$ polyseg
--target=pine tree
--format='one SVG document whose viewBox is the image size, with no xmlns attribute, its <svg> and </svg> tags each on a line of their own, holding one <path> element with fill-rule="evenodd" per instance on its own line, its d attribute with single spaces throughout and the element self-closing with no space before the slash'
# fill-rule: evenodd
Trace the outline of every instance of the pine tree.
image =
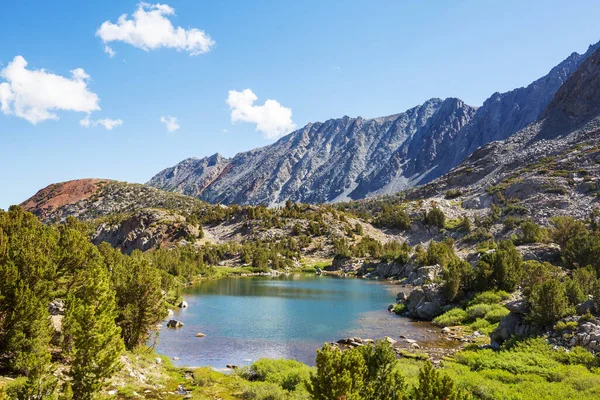
<svg viewBox="0 0 600 400">
<path fill-rule="evenodd" d="M 120 330 L 115 324 L 116 313 L 114 292 L 109 288 L 109 275 L 105 268 L 97 262 L 92 262 L 79 271 L 76 277 L 78 284 L 74 285 L 67 298 L 67 309 L 64 319 L 63 330 L 65 338 L 63 344 L 65 352 L 70 356 L 71 367 L 69 373 L 74 399 L 79 400 L 93 399 L 106 379 L 110 378 L 119 368 L 119 358 L 123 348 L 123 342 L 120 336 Z"/>
<path fill-rule="evenodd" d="M 317 373 L 311 376 L 311 383 L 308 388 L 309 392 L 314 400 L 362 400 L 360 393 L 363 388 L 364 383 L 362 379 L 367 370 L 364 360 L 361 354 L 355 351 L 349 351 L 343 352 L 327 344 L 323 348 L 318 350 L 316 359 Z"/>
<path fill-rule="evenodd" d="M 419 370 L 419 384 L 414 390 L 410 399 L 419 400 L 467 400 L 471 397 L 456 388 L 452 379 L 446 375 L 442 374 L 436 370 L 431 362 L 427 361 L 423 367 Z"/>
<path fill-rule="evenodd" d="M 46 302 L 42 301 L 21 281 L 18 285 L 15 292 L 15 299 L 12 305 L 12 310 L 7 316 L 5 333 L 7 340 L 5 352 L 10 355 L 9 365 L 13 371 L 23 374 L 28 377 L 25 384 L 18 388 L 16 395 L 20 398 L 27 399 L 40 399 L 49 397 L 55 390 L 57 382 L 52 373 L 51 355 L 49 351 L 49 344 L 52 334 Z"/>
<path fill-rule="evenodd" d="M 119 314 L 117 318 L 117 324 L 121 329 L 121 334 L 128 349 L 132 349 L 137 346 L 146 343 L 150 332 L 156 325 L 166 317 L 167 313 L 161 287 L 161 273 L 139 254 L 133 254 L 128 263 L 115 266 L 112 276 L 119 310 Z"/>
</svg>

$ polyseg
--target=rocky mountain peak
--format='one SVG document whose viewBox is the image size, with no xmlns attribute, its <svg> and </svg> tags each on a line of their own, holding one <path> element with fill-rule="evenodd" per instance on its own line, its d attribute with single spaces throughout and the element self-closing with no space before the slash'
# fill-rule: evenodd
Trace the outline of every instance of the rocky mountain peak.
<svg viewBox="0 0 600 400">
<path fill-rule="evenodd" d="M 216 157 L 215 161 L 187 160 L 158 174 L 147 183 L 151 186 L 190 195 L 214 203 L 264 204 L 271 205 L 281 204 L 288 199 L 312 203 L 335 202 L 394 192 L 432 181 L 458 165 L 477 149 L 491 142 L 504 140 L 539 119 L 559 89 L 583 62 L 599 47 L 600 43 L 591 46 L 585 54 L 573 53 L 544 76 L 527 86 L 503 93 L 495 93 L 480 107 L 471 107 L 458 98 L 434 98 L 401 113 L 368 119 L 348 116 L 308 124 L 270 145 L 238 154 L 231 159 Z"/>
<path fill-rule="evenodd" d="M 567 80 L 558 91 L 542 116 L 544 123 L 539 136 L 541 138 L 551 138 L 579 127 L 600 114 L 600 48 L 587 58 Z"/>
</svg>

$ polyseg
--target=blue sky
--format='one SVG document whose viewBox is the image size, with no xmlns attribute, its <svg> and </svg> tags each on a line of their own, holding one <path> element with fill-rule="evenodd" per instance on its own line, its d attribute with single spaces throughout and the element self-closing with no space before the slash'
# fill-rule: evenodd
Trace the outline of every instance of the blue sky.
<svg viewBox="0 0 600 400">
<path fill-rule="evenodd" d="M 0 79 L 8 93 L 39 105 L 57 118 L 31 122 L 33 113 L 19 117 L 14 100 L 0 114 L 0 209 L 19 203 L 50 183 L 89 177 L 109 178 L 143 183 L 158 171 L 189 157 L 202 157 L 218 152 L 226 156 L 274 142 L 272 137 L 296 126 L 346 115 L 373 117 L 401 112 L 432 97 L 458 97 L 471 105 L 480 105 L 491 93 L 523 86 L 541 76 L 573 51 L 582 52 L 600 39 L 598 24 L 600 5 L 597 1 L 566 2 L 562 1 L 391 1 L 222 1 L 174 0 L 164 2 L 176 13 L 160 16 L 188 34 L 195 27 L 215 44 L 182 43 L 168 37 L 153 48 L 140 33 L 131 33 L 118 23 L 119 16 L 126 13 L 130 22 L 138 1 L 44 1 L 22 0 L 3 3 L 0 7 L 0 70 L 7 69 L 18 55 L 28 62 L 27 70 L 45 70 L 44 76 L 61 76 L 86 93 L 61 92 L 66 86 L 33 85 L 52 93 L 41 94 L 23 89 L 16 74 Z M 175 116 L 180 129 L 169 132 L 160 117 Z M 113 24 L 113 33 L 96 34 L 106 20 Z M 99 121 L 106 119 L 123 123 L 107 131 Z M 230 91 L 240 92 L 232 107 L 226 102 Z M 249 88 L 257 99 L 253 104 L 244 90 Z M 268 98 L 273 100 L 267 112 L 261 107 Z M 116 54 L 112 57 L 104 51 L 107 44 Z M 52 111 L 54 101 L 66 110 Z M 231 122 L 234 110 L 239 111 L 237 122 Z M 80 67 L 87 75 L 70 72 Z"/>
</svg>

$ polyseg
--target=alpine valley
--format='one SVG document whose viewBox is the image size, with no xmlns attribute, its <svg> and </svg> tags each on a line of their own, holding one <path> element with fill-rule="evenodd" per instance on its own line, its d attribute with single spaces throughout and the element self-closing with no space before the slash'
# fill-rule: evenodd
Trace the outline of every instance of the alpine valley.
<svg viewBox="0 0 600 400">
<path fill-rule="evenodd" d="M 12 350 L 1 355 L 7 393 L 24 393 L 35 373 L 37 387 L 45 387 L 52 378 L 66 387 L 89 389 L 77 373 L 87 368 L 85 357 L 104 356 L 99 365 L 118 353 L 120 366 L 103 375 L 92 389 L 104 397 L 136 398 L 261 399 L 600 399 L 600 120 L 600 42 L 583 54 L 573 53 L 543 77 L 524 88 L 491 95 L 480 107 L 472 107 L 457 98 L 433 99 L 400 114 L 370 119 L 345 117 L 306 125 L 272 144 L 227 158 L 217 154 L 200 159 L 190 158 L 155 175 L 146 185 L 103 179 L 83 179 L 50 185 L 0 216 L 0 344 Z M 294 360 L 261 359 L 244 366 L 227 364 L 228 375 L 206 367 L 174 366 L 181 355 L 153 353 L 147 346 L 162 328 L 159 349 L 175 348 L 185 334 L 198 345 L 185 351 L 200 351 L 211 343 L 207 319 L 194 321 L 193 309 L 205 303 L 186 303 L 199 285 L 212 297 L 210 281 L 234 278 L 218 286 L 220 296 L 201 311 L 223 310 L 221 300 L 248 307 L 252 296 L 268 299 L 318 301 L 313 283 L 321 279 L 362 278 L 367 285 L 379 280 L 398 288 L 381 310 L 366 310 L 384 318 L 381 329 L 391 329 L 399 319 L 428 333 L 418 340 L 409 337 L 413 331 L 386 331 L 378 337 L 330 337 L 311 367 Z M 32 321 L 42 327 L 51 315 L 52 327 L 39 342 L 26 346 L 30 326 L 21 322 Z M 263 337 L 251 337 L 250 326 L 232 335 L 247 340 L 247 347 L 276 348 Z M 86 348 L 86 330 L 105 340 L 83 356 L 73 349 Z M 251 310 L 256 316 L 289 310 L 279 305 Z M 307 285 L 287 293 L 285 276 Z M 350 312 L 338 292 L 336 313 Z M 39 358 L 47 360 L 52 372 L 36 367 Z M 207 332 L 192 332 L 188 326 L 202 326 Z M 238 279 L 252 280 L 257 286 L 248 287 Z M 311 275 L 308 284 L 296 276 Z M 325 329 L 316 322 L 310 332 Z M 102 304 L 113 305 L 104 315 Z"/>
</svg>

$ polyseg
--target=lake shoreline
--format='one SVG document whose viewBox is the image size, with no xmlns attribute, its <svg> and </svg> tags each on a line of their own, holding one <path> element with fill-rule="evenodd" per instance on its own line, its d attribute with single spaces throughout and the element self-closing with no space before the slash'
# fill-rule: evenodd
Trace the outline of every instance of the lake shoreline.
<svg viewBox="0 0 600 400">
<path fill-rule="evenodd" d="M 255 273 L 251 275 L 236 274 L 212 279 L 199 280 L 185 288 L 183 294 L 190 304 L 186 310 L 174 310 L 175 315 L 169 318 L 182 320 L 184 327 L 177 329 L 164 328 L 156 351 L 173 359 L 178 366 L 188 368 L 207 366 L 221 371 L 226 364 L 247 365 L 261 358 L 279 358 L 294 359 L 313 366 L 316 350 L 326 343 L 333 343 L 348 336 L 340 332 L 356 333 L 351 337 L 359 336 L 376 340 L 389 336 L 396 340 L 399 355 L 418 358 L 425 356 L 438 359 L 456 351 L 460 344 L 443 336 L 440 329 L 429 322 L 415 320 L 387 312 L 386 308 L 398 284 L 376 279 L 347 279 L 357 277 L 332 274 L 318 276 L 313 273 L 294 272 L 274 274 Z M 240 304 L 253 300 L 243 290 L 238 294 L 230 287 L 265 286 L 276 292 L 276 296 L 269 292 L 266 298 L 286 304 L 307 301 L 311 302 L 318 301 L 320 286 L 335 286 L 334 296 L 339 297 L 339 302 L 333 302 L 338 309 L 331 318 L 349 319 L 348 314 L 357 320 L 350 319 L 339 326 L 332 324 L 339 332 L 323 333 L 314 338 L 310 332 L 307 337 L 295 335 L 285 339 L 286 344 L 282 345 L 280 337 L 246 337 L 238 330 L 251 329 L 260 322 L 249 320 L 246 326 L 224 334 L 207 322 L 222 310 L 230 315 L 230 320 L 239 318 L 230 307 L 205 311 L 207 299 L 211 301 L 224 294 L 209 293 L 198 297 L 198 293 L 214 285 L 223 287 L 227 302 L 242 296 Z M 369 295 L 360 299 L 351 300 L 354 305 L 345 310 L 343 304 L 345 295 L 356 296 L 353 290 L 367 291 Z M 305 298 L 294 291 L 296 285 L 310 285 Z M 217 348 L 222 347 L 231 357 L 223 355 L 211 356 L 211 346 Z M 277 315 L 276 320 L 286 320 L 293 325 L 293 312 Z M 198 324 L 194 317 L 189 316 L 195 313 L 203 313 L 202 323 Z M 215 325 L 231 323 L 224 314 Z M 317 330 L 329 329 L 326 322 L 314 325 Z M 191 338 L 197 331 L 206 334 L 206 338 Z M 282 285 L 293 293 L 277 292 Z M 265 294 L 259 294 L 259 300 L 265 299 Z M 357 314 L 356 307 L 365 309 Z M 182 346 L 180 342 L 186 342 L 188 347 Z M 265 352 L 254 350 L 261 347 Z M 195 357 L 187 353 L 198 353 Z M 346 288 L 354 289 L 346 292 Z M 249 278 L 243 280 L 234 278 Z M 369 303 L 366 307 L 363 301 Z"/>
</svg>

